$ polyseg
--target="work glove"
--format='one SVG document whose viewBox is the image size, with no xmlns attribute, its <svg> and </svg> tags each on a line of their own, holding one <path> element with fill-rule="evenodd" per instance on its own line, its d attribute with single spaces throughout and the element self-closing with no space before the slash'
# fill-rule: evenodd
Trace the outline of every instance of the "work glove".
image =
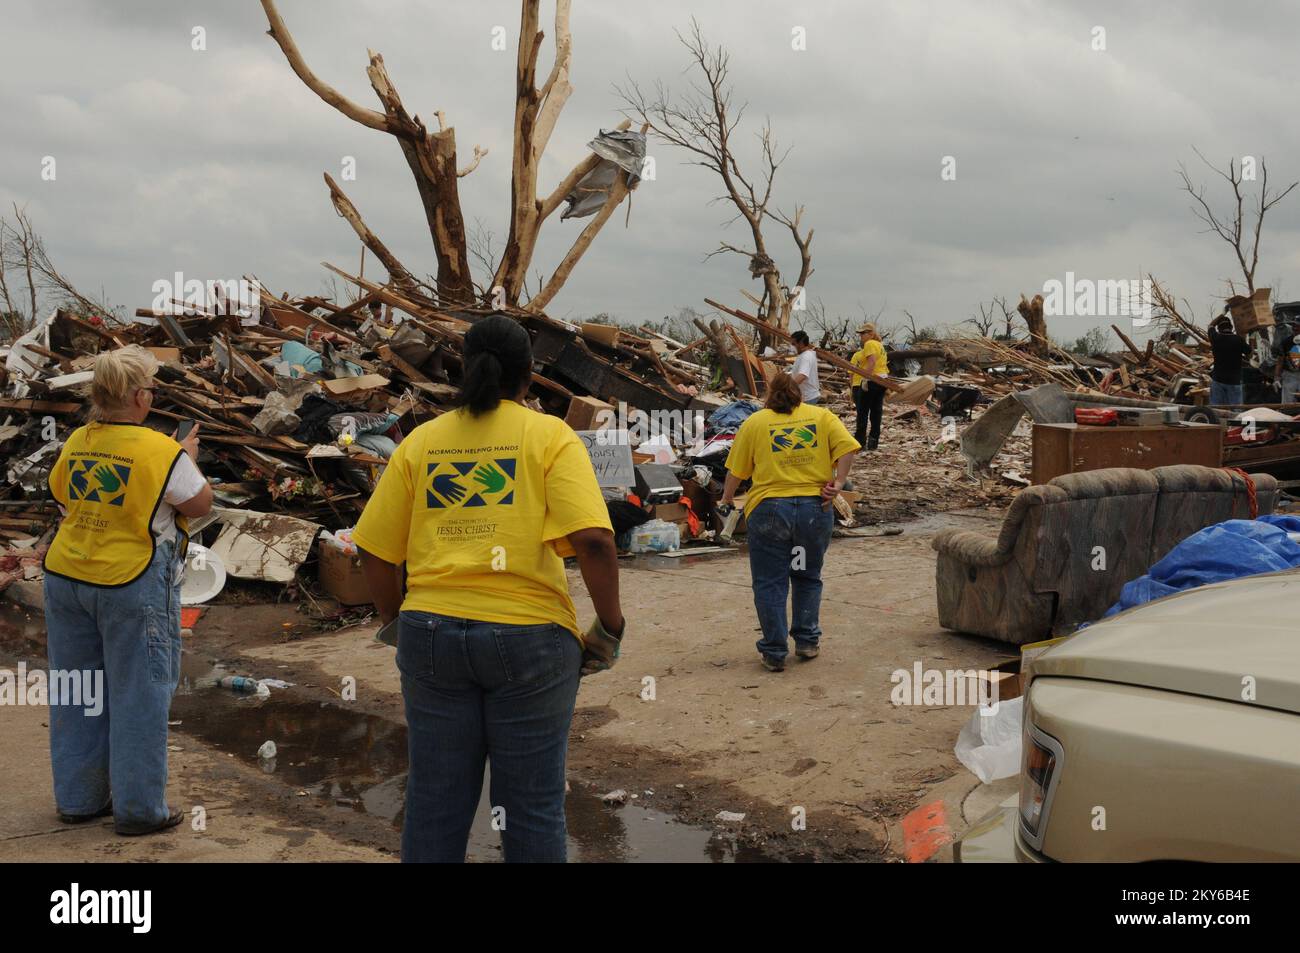
<svg viewBox="0 0 1300 953">
<path fill-rule="evenodd" d="M 588 629 L 584 638 L 584 649 L 581 662 L 580 678 L 607 670 L 615 664 L 620 654 L 621 640 L 626 631 L 626 621 L 619 635 L 611 634 L 603 625 L 597 617 Z"/>
</svg>

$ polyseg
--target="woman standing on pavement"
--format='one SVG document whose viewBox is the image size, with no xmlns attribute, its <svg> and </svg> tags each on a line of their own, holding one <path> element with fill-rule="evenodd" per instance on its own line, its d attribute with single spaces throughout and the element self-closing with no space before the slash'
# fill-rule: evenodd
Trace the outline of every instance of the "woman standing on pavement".
<svg viewBox="0 0 1300 953">
<path fill-rule="evenodd" d="M 864 444 L 870 452 L 878 448 L 883 412 L 883 403 L 886 392 L 885 387 L 875 381 L 867 380 L 868 376 L 886 377 L 889 372 L 886 354 L 874 324 L 868 323 L 859 328 L 861 347 L 851 358 L 851 364 L 864 370 L 862 375 L 854 374 L 851 380 L 851 390 L 856 410 L 855 438 L 860 445 Z M 868 437 L 868 422 L 871 428 Z"/>
<path fill-rule="evenodd" d="M 532 356 L 529 335 L 516 321 L 500 315 L 478 321 L 465 335 L 461 408 L 419 426 L 397 447 L 353 534 L 383 623 L 400 617 L 397 653 L 408 726 L 409 766 L 402 845 L 404 862 L 463 862 L 482 787 L 485 763 L 490 761 L 493 820 L 499 819 L 506 862 L 566 860 L 565 769 L 568 736 L 580 676 L 610 668 L 618 657 L 625 624 L 619 603 L 617 557 L 606 506 L 584 445 L 562 419 L 533 411 L 522 404 L 531 382 Z M 597 617 L 585 636 L 580 635 L 562 557 L 575 553 Z M 398 566 L 406 563 L 406 591 L 403 597 Z"/>
<path fill-rule="evenodd" d="M 833 500 L 843 487 L 860 444 L 851 437 L 837 416 L 827 409 L 802 403 L 798 384 L 786 373 L 778 373 L 769 383 L 765 408 L 746 419 L 737 433 L 728 458 L 722 504 L 731 506 L 740 481 L 753 478 L 744 505 L 754 601 L 763 635 L 757 644 L 763 666 L 774 673 L 784 669 L 790 635 L 795 639 L 797 657 L 808 661 L 819 654 L 820 628 L 821 569 L 834 524 Z M 786 613 L 787 592 L 794 589 L 790 623 Z"/>
<path fill-rule="evenodd" d="M 157 360 L 142 348 L 128 347 L 98 355 L 93 369 L 91 422 L 70 434 L 48 478 L 51 492 L 65 514 L 44 561 L 44 590 L 51 680 L 77 678 L 81 691 L 70 698 L 51 699 L 50 739 L 55 798 L 61 820 L 73 824 L 112 814 L 118 834 L 141 835 L 175 826 L 184 816 L 166 805 L 168 712 L 180 671 L 180 567 L 187 541 L 186 520 L 209 512 L 213 493 L 197 466 L 197 427 L 180 442 L 143 425 L 151 409 Z"/>
</svg>

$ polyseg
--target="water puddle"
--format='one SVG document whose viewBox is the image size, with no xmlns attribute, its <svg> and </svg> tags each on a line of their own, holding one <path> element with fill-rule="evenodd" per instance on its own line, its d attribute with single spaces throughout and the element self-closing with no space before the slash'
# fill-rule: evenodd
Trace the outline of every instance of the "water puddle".
<svg viewBox="0 0 1300 953">
<path fill-rule="evenodd" d="M 260 700 L 219 688 L 193 687 L 204 678 L 228 673 L 199 662 L 187 653 L 181 686 L 171 708 L 171 720 L 181 722 L 174 730 L 256 767 L 292 787 L 332 801 L 337 808 L 380 817 L 400 829 L 403 819 L 408 737 L 404 725 L 332 704 L 294 699 L 292 690 L 274 692 L 271 698 Z M 683 822 L 646 804 L 654 796 L 641 793 L 637 802 L 613 808 L 575 783 L 566 801 L 570 860 L 578 862 L 724 862 L 773 860 L 760 850 L 739 846 L 726 834 Z M 499 835 L 492 827 L 487 775 L 469 843 L 469 859 L 490 862 L 501 858 Z M 258 749 L 267 740 L 274 741 L 278 752 L 272 761 L 259 760 Z"/>
</svg>

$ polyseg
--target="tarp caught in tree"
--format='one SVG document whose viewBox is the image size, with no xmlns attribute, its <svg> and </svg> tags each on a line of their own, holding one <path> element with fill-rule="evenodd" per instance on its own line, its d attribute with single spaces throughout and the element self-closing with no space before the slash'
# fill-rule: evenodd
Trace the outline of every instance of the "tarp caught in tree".
<svg viewBox="0 0 1300 953">
<path fill-rule="evenodd" d="M 629 188 L 638 182 L 643 169 L 646 152 L 646 135 L 640 132 L 620 130 L 602 131 L 587 145 L 601 160 L 597 166 L 583 177 L 565 199 L 568 205 L 561 216 L 562 220 L 593 215 L 603 207 L 620 171 L 626 174 Z"/>
</svg>

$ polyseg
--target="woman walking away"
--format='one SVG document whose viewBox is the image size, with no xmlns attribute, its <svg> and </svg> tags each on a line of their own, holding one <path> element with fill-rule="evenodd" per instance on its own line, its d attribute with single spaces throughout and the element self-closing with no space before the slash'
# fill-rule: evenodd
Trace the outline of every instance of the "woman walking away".
<svg viewBox="0 0 1300 953">
<path fill-rule="evenodd" d="M 399 618 L 397 652 L 408 727 L 409 766 L 402 845 L 404 862 L 463 862 L 487 761 L 490 765 L 490 801 L 500 828 L 506 862 L 566 860 L 565 773 L 568 734 L 580 676 L 610 668 L 618 656 L 625 625 L 619 602 L 617 564 L 613 532 L 588 454 L 575 433 L 561 419 L 532 411 L 523 405 L 531 381 L 532 357 L 529 334 L 509 317 L 497 315 L 478 321 L 464 336 L 464 380 L 458 408 L 416 428 L 397 448 L 353 534 L 383 623 Z M 584 637 L 580 635 L 561 557 L 575 553 L 597 617 Z M 398 565 L 406 562 L 406 591 L 403 598 Z"/>
<path fill-rule="evenodd" d="M 864 375 L 882 377 L 888 375 L 889 371 L 886 354 L 874 324 L 868 323 L 859 328 L 861 347 L 851 358 L 851 364 L 863 369 L 863 375 L 853 374 L 851 381 L 851 390 L 857 414 L 855 438 L 860 445 L 865 442 L 868 450 L 878 449 L 886 388 L 875 381 L 867 380 Z M 870 432 L 868 436 L 868 421 L 870 425 Z"/>
<path fill-rule="evenodd" d="M 753 478 L 744 504 L 754 601 L 763 635 L 757 645 L 764 667 L 774 672 L 783 671 L 791 634 L 795 639 L 797 657 L 808 661 L 819 654 L 820 630 L 821 567 L 834 525 L 833 500 L 843 487 L 860 444 L 851 437 L 837 416 L 828 409 L 801 403 L 799 386 L 786 373 L 778 373 L 769 383 L 765 409 L 748 417 L 737 433 L 728 458 L 722 503 L 730 507 L 741 480 Z M 791 621 L 787 624 L 786 603 L 788 591 L 793 590 Z"/>
<path fill-rule="evenodd" d="M 51 685 L 76 680 L 82 691 L 57 700 L 51 695 L 50 739 L 55 798 L 61 821 L 75 823 L 112 815 L 119 835 L 145 834 L 175 826 L 184 817 L 166 804 L 168 712 L 180 671 L 180 567 L 187 541 L 186 519 L 208 513 L 213 493 L 197 467 L 197 427 L 180 442 L 143 425 L 151 409 L 156 359 L 142 348 L 128 347 L 98 355 L 93 369 L 91 422 L 70 434 L 48 478 L 51 491 L 65 515 L 44 561 L 44 589 Z"/>
</svg>

